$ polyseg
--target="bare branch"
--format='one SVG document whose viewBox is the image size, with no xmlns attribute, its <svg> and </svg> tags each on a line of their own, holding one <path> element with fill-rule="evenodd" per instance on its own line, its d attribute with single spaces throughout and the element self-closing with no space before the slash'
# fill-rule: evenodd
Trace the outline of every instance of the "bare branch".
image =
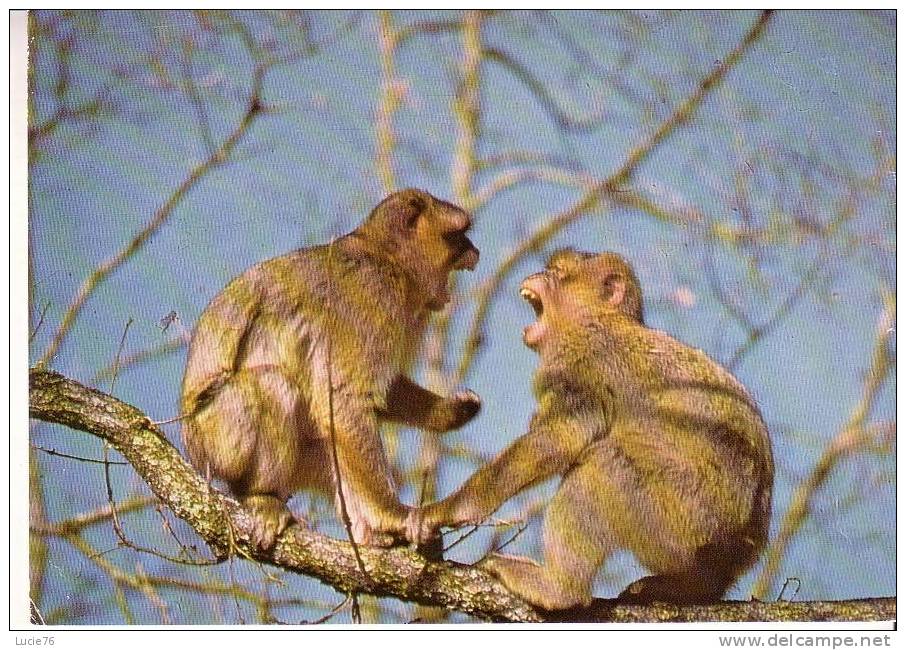
<svg viewBox="0 0 906 650">
<path fill-rule="evenodd" d="M 106 394 L 83 386 L 56 373 L 36 369 L 30 372 L 30 405 L 32 417 L 90 432 L 109 442 L 129 461 L 155 494 L 176 514 L 196 530 L 218 557 L 225 559 L 237 552 L 256 561 L 315 577 L 343 593 L 362 592 L 452 608 L 486 619 L 520 621 L 542 620 L 531 608 L 508 593 L 489 576 L 479 570 L 451 563 L 432 563 L 406 548 L 382 549 L 359 547 L 361 558 L 367 570 L 368 580 L 363 578 L 351 546 L 293 525 L 279 537 L 275 548 L 267 550 L 255 546 L 252 540 L 253 517 L 234 500 L 209 487 L 205 479 L 196 473 L 144 414 Z"/>
<path fill-rule="evenodd" d="M 459 21 L 425 20 L 412 23 L 400 29 L 398 33 L 398 38 L 399 42 L 403 42 L 420 35 L 429 35 L 452 32 L 461 29 L 462 25 Z"/>
<path fill-rule="evenodd" d="M 771 11 L 765 11 L 737 46 L 702 79 L 691 94 L 644 140 L 629 152 L 622 165 L 608 177 L 597 182 L 573 205 L 552 217 L 538 228 L 506 256 L 493 275 L 488 278 L 480 289 L 478 302 L 455 376 L 461 381 L 469 370 L 483 338 L 482 331 L 491 303 L 498 293 L 503 283 L 520 261 L 530 254 L 538 252 L 560 231 L 597 207 L 603 199 L 618 196 L 621 189 L 642 162 L 679 126 L 687 122 L 694 114 L 706 96 L 718 86 L 743 55 L 761 36 L 771 16 Z"/>
<path fill-rule="evenodd" d="M 594 185 L 594 179 L 589 175 L 562 169 L 552 166 L 538 166 L 532 167 L 512 169 L 502 172 L 483 187 L 476 192 L 473 199 L 473 210 L 477 211 L 484 207 L 498 195 L 503 192 L 513 189 L 523 182 L 540 181 L 587 190 Z"/>
<path fill-rule="evenodd" d="M 34 523 L 30 526 L 33 531 L 43 535 L 58 536 L 62 537 L 80 533 L 86 528 L 104 522 L 110 521 L 115 510 L 108 504 L 94 510 L 82 513 L 56 523 Z M 138 496 L 127 499 L 116 506 L 116 513 L 125 514 L 146 508 L 157 503 L 158 499 L 152 496 Z"/>
<path fill-rule="evenodd" d="M 580 132 L 588 132 L 597 128 L 602 124 L 603 110 L 599 114 L 587 116 L 575 117 L 559 106 L 557 102 L 542 82 L 525 66 L 506 53 L 498 49 L 491 48 L 486 51 L 488 59 L 499 64 L 510 72 L 525 85 L 541 104 L 544 110 L 559 128 L 565 131 Z"/>
<path fill-rule="evenodd" d="M 126 355 L 121 360 L 119 364 L 119 370 L 121 371 L 133 365 L 139 365 L 160 358 L 167 356 L 185 347 L 192 336 L 187 332 L 185 332 L 158 345 Z M 99 381 L 111 378 L 113 376 L 114 368 L 112 364 L 103 368 L 96 373 L 94 377 L 95 381 Z"/>
<path fill-rule="evenodd" d="M 470 212 L 475 209 L 472 190 L 477 162 L 477 144 L 480 136 L 481 122 L 480 104 L 481 70 L 485 55 L 483 47 L 481 30 L 485 15 L 480 11 L 473 10 L 463 13 L 461 26 L 462 58 L 459 83 L 453 103 L 457 130 L 450 175 L 455 202 Z M 446 369 L 451 327 L 459 302 L 451 303 L 433 319 L 424 344 L 424 354 L 427 371 L 427 382 L 430 389 L 444 392 L 451 387 Z M 432 501 L 436 498 L 437 485 L 436 477 L 438 463 L 441 457 L 441 439 L 431 434 L 422 437 L 418 461 L 414 469 L 416 476 L 421 477 L 420 500 Z M 455 276 L 450 282 L 451 292 L 455 287 Z"/>
<path fill-rule="evenodd" d="M 727 368 L 733 370 L 748 353 L 753 349 L 755 345 L 779 326 L 789 315 L 806 293 L 825 264 L 826 256 L 822 253 L 812 262 L 795 287 L 784 299 L 768 318 L 761 323 L 750 328 L 747 340 L 741 345 L 736 350 L 726 363 Z"/>
<path fill-rule="evenodd" d="M 233 131 L 210 157 L 195 167 L 155 213 L 152 218 L 124 248 L 95 268 L 83 283 L 66 312 L 48 348 L 38 363 L 39 366 L 46 366 L 52 361 L 84 305 L 96 288 L 145 245 L 147 241 L 162 227 L 182 200 L 194 186 L 212 170 L 226 163 L 238 142 L 243 138 L 263 109 L 260 95 L 266 68 L 260 65 L 255 71 L 252 88 L 246 111 Z"/>
<path fill-rule="evenodd" d="M 384 10 L 379 12 L 378 38 L 381 69 L 382 74 L 379 101 L 375 120 L 376 140 L 376 161 L 377 171 L 385 193 L 391 193 L 395 188 L 396 184 L 393 166 L 393 155 L 396 142 L 393 130 L 393 116 L 399 107 L 402 95 L 402 88 L 395 74 L 394 56 L 401 38 L 393 25 L 391 11 Z"/>
<path fill-rule="evenodd" d="M 812 471 L 800 484 L 792 495 L 790 505 L 782 521 L 779 533 L 767 550 L 765 565 L 752 590 L 753 598 L 763 598 L 774 582 L 782 561 L 790 544 L 812 511 L 812 502 L 827 481 L 835 467 L 844 459 L 866 446 L 875 443 L 874 435 L 875 430 L 867 421 L 882 386 L 893 367 L 893 362 L 888 348 L 896 316 L 895 297 L 888 293 L 884 297 L 884 305 L 879 319 L 878 332 L 871 361 L 871 365 L 865 380 L 862 397 L 854 409 L 847 423 L 830 441 Z"/>
<path fill-rule="evenodd" d="M 32 449 L 41 451 L 49 455 L 84 462 L 105 465 L 124 466 L 129 464 L 121 461 L 112 461 L 101 459 L 90 458 L 59 452 L 52 448 L 48 448 L 32 443 L 31 446 Z"/>
</svg>

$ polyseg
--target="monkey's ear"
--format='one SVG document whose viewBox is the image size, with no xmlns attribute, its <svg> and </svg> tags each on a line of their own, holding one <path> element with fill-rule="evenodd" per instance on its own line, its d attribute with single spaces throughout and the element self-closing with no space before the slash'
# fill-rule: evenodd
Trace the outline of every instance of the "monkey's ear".
<svg viewBox="0 0 906 650">
<path fill-rule="evenodd" d="M 409 231 L 415 228 L 421 215 L 428 207 L 428 202 L 421 192 L 414 190 L 405 190 L 400 192 L 390 201 L 386 208 L 389 212 L 388 217 L 393 229 L 398 232 Z"/>
<path fill-rule="evenodd" d="M 615 307 L 620 307 L 623 303 L 626 296 L 627 286 L 626 278 L 622 275 L 618 273 L 610 273 L 605 279 L 603 283 L 602 290 L 603 299 L 609 304 Z"/>
</svg>

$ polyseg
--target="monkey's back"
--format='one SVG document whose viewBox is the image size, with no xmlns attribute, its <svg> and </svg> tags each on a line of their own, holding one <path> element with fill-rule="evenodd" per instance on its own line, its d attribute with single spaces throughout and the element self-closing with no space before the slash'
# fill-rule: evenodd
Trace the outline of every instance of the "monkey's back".
<svg viewBox="0 0 906 650">
<path fill-rule="evenodd" d="M 668 567 L 680 555 L 692 553 L 710 544 L 742 545 L 737 560 L 743 565 L 753 560 L 767 536 L 774 469 L 769 435 L 756 405 L 743 386 L 728 371 L 704 354 L 657 330 L 620 320 L 587 336 L 586 344 L 591 347 L 585 374 L 599 378 L 594 388 L 601 400 L 610 403 L 610 429 L 603 438 L 597 458 L 601 473 L 620 485 L 618 492 L 637 496 L 623 505 L 629 514 L 616 524 L 624 527 L 623 535 L 634 537 L 657 533 L 664 545 L 638 544 L 639 558 L 645 565 Z"/>
<path fill-rule="evenodd" d="M 339 240 L 333 245 L 303 249 L 259 263 L 231 281 L 206 307 L 197 322 L 189 350 L 182 391 L 183 437 L 189 457 L 198 468 L 213 465 L 213 474 L 231 481 L 231 468 L 243 466 L 220 447 L 252 446 L 240 455 L 250 458 L 263 455 L 259 435 L 271 436 L 275 465 L 283 464 L 285 476 L 296 476 L 293 462 L 303 454 L 318 452 L 316 439 L 327 435 L 323 424 L 329 416 L 329 377 L 333 379 L 334 402 L 355 399 L 363 404 L 380 398 L 420 341 L 421 324 L 408 308 L 403 279 L 393 269 Z M 259 410 L 257 420 L 264 430 L 251 437 L 213 411 L 227 413 L 248 410 L 252 405 Z M 238 391 L 252 392 L 241 409 L 232 397 L 217 404 L 209 414 L 205 410 L 221 396 Z M 256 374 L 252 391 L 246 378 L 250 373 Z"/>
<path fill-rule="evenodd" d="M 183 387 L 183 399 L 191 402 L 206 388 L 243 367 L 277 364 L 304 382 L 314 354 L 324 347 L 329 333 L 335 357 L 334 362 L 340 374 L 353 363 L 374 365 L 377 369 L 399 367 L 417 347 L 421 326 L 406 309 L 402 279 L 370 257 L 350 253 L 340 239 L 331 251 L 327 245 L 303 249 L 259 263 L 231 281 L 207 306 L 198 320 L 190 347 Z"/>
</svg>

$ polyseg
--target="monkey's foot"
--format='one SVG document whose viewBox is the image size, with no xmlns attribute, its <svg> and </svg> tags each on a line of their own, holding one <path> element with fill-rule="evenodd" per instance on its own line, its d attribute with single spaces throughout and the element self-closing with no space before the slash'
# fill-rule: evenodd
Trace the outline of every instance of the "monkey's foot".
<svg viewBox="0 0 906 650">
<path fill-rule="evenodd" d="M 252 495 L 243 498 L 242 503 L 253 515 L 254 522 L 251 534 L 252 542 L 265 549 L 273 548 L 277 538 L 295 519 L 283 500 L 271 495 Z"/>
<path fill-rule="evenodd" d="M 477 566 L 494 576 L 511 592 L 535 606 L 550 611 L 566 609 L 586 604 L 592 599 L 588 587 L 554 572 L 529 558 L 499 554 L 491 554 L 481 561 Z"/>
<path fill-rule="evenodd" d="M 411 508 L 408 513 L 405 524 L 405 536 L 410 543 L 418 548 L 432 547 L 436 545 L 443 545 L 439 540 L 441 523 L 449 521 L 448 513 L 444 508 L 445 501 L 441 501 L 421 508 Z"/>
<path fill-rule="evenodd" d="M 665 575 L 647 576 L 632 583 L 621 592 L 617 599 L 627 603 L 638 604 L 648 604 L 659 602 L 682 605 L 705 604 L 712 603 L 719 600 L 724 590 L 712 586 L 702 575 L 688 574 L 667 574 Z"/>
<path fill-rule="evenodd" d="M 343 535 L 345 539 L 351 532 L 351 534 L 357 545 L 385 548 L 401 545 L 406 543 L 401 533 L 378 529 L 363 519 L 358 519 L 360 520 L 351 522 L 351 530 Z"/>
<path fill-rule="evenodd" d="M 521 568 L 525 567 L 540 568 L 540 564 L 534 560 L 526 557 L 495 553 L 491 553 L 478 562 L 476 566 L 498 578 L 503 578 L 515 568 L 517 571 Z"/>
<path fill-rule="evenodd" d="M 371 546 L 383 548 L 387 548 L 405 543 L 401 538 L 392 534 L 378 531 L 369 530 L 364 535 L 360 543 L 367 546 Z"/>
</svg>

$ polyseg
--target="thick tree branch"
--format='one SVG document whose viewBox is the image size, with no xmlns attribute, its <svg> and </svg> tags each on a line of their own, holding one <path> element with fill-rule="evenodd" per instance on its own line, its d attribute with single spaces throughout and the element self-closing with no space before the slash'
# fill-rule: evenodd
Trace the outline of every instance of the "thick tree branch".
<svg viewBox="0 0 906 650">
<path fill-rule="evenodd" d="M 416 553 L 405 548 L 383 549 L 360 547 L 360 553 L 369 576 L 363 577 L 349 544 L 294 526 L 282 535 L 274 549 L 266 551 L 251 543 L 251 517 L 235 500 L 211 488 L 166 439 L 161 431 L 140 411 L 104 393 L 84 386 L 53 372 L 35 369 L 30 372 L 30 413 L 32 417 L 92 433 L 113 445 L 133 466 L 158 498 L 196 530 L 217 556 L 223 558 L 236 554 L 316 578 L 344 593 L 355 591 L 455 609 L 487 620 L 506 621 L 542 621 L 541 617 L 480 570 L 450 562 L 430 563 Z"/>
<path fill-rule="evenodd" d="M 705 607 L 641 606 L 620 605 L 611 600 L 597 600 L 588 608 L 545 616 L 513 596 L 482 570 L 451 562 L 431 562 L 407 548 L 383 549 L 360 547 L 360 555 L 369 575 L 363 577 L 350 545 L 293 525 L 268 552 L 251 543 L 251 517 L 236 501 L 212 488 L 197 474 L 141 411 L 108 395 L 49 371 L 34 369 L 30 371 L 30 416 L 91 433 L 110 443 L 125 457 L 155 493 L 175 514 L 190 524 L 220 558 L 238 555 L 318 579 L 344 593 L 354 591 L 458 610 L 485 620 L 521 622 L 580 621 L 649 622 L 654 621 L 895 620 L 895 598 L 817 603 L 793 603 L 727 602 Z"/>
</svg>

